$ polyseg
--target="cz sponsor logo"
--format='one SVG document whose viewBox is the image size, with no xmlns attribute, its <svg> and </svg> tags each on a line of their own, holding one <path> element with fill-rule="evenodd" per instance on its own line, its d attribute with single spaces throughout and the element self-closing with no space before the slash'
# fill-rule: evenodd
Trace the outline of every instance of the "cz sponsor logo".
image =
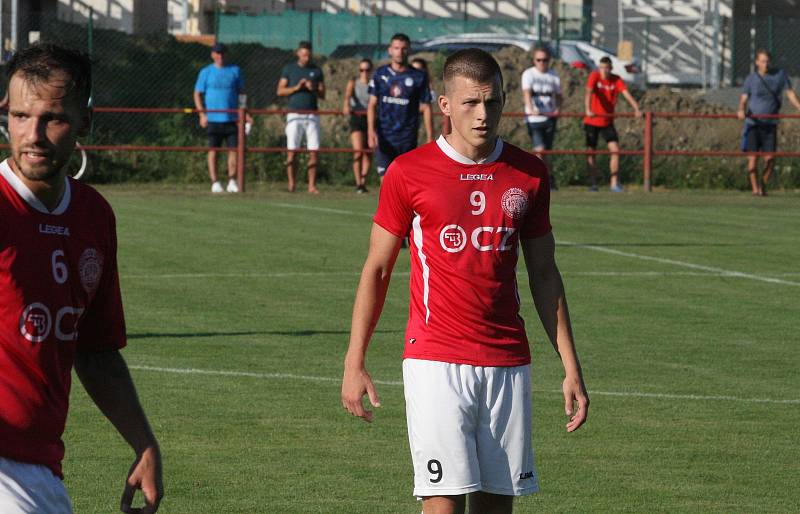
<svg viewBox="0 0 800 514">
<path fill-rule="evenodd" d="M 57 311 L 54 324 L 50 309 L 44 304 L 40 302 L 34 302 L 27 306 L 20 317 L 19 328 L 21 335 L 27 340 L 33 343 L 39 343 L 45 340 L 54 329 L 55 335 L 58 340 L 67 342 L 77 340 L 77 323 L 84 309 L 67 306 L 62 307 Z"/>
<path fill-rule="evenodd" d="M 502 227 L 480 226 L 472 230 L 468 239 L 466 230 L 457 224 L 451 224 L 444 227 L 440 232 L 440 243 L 443 249 L 449 253 L 457 253 L 463 251 L 469 241 L 477 251 L 485 252 L 492 251 L 508 251 L 512 249 L 514 245 L 509 242 L 516 229 L 511 227 Z"/>
</svg>

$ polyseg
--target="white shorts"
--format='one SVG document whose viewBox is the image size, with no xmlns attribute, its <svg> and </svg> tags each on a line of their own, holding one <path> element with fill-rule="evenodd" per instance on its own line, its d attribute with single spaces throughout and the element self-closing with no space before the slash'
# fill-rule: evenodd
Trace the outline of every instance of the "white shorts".
<svg viewBox="0 0 800 514">
<path fill-rule="evenodd" d="M 319 115 L 311 114 L 288 113 L 287 117 L 286 128 L 287 146 L 288 150 L 295 150 L 300 148 L 304 136 L 308 150 L 318 150 L 320 146 L 320 119 Z"/>
<path fill-rule="evenodd" d="M 46 466 L 36 464 L 24 463 L 0 457 L 0 513 L 5 514 L 71 514 L 72 510 L 69 496 L 61 480 Z"/>
<path fill-rule="evenodd" d="M 424 360 L 404 359 L 403 372 L 409 440 L 414 468 L 414 495 L 418 497 L 468 494 L 476 491 L 517 496 L 538 492 L 538 484 L 532 442 L 532 418 L 530 366 L 506 367 L 483 367 Z"/>
</svg>

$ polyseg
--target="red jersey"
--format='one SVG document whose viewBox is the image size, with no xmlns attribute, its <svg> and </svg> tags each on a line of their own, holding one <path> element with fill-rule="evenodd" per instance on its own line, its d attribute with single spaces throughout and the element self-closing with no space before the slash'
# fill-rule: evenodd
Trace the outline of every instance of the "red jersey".
<svg viewBox="0 0 800 514">
<path fill-rule="evenodd" d="M 61 439 L 67 415 L 73 360 L 76 351 L 102 351 L 118 349 L 127 344 L 117 269 L 115 222 L 111 206 L 93 189 L 70 178 L 61 202 L 51 213 L 12 171 L 7 161 L 2 161 L 0 169 L 0 456 L 22 462 L 46 465 L 59 477 L 65 448 Z"/>
<path fill-rule="evenodd" d="M 599 71 L 592 71 L 589 77 L 586 89 L 592 93 L 590 104 L 591 111 L 596 114 L 613 114 L 619 94 L 627 89 L 625 82 L 618 76 L 612 73 L 607 80 L 602 79 Z M 601 116 L 590 117 L 586 116 L 583 120 L 585 124 L 600 127 L 605 127 L 611 125 L 615 119 L 611 117 Z"/>
<path fill-rule="evenodd" d="M 382 185 L 374 222 L 398 237 L 410 236 L 411 271 L 410 284 L 410 309 L 403 357 L 482 366 L 516 366 L 530 363 L 530 352 L 523 319 L 519 315 L 520 301 L 517 288 L 516 271 L 520 238 L 537 238 L 550 232 L 548 171 L 540 159 L 499 139 L 493 154 L 484 163 L 476 163 L 460 155 L 442 138 L 400 156 L 390 165 Z"/>
</svg>

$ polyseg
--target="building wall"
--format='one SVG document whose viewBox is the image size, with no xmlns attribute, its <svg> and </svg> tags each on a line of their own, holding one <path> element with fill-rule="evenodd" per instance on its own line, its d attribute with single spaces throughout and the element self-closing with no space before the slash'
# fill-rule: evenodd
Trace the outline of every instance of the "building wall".
<svg viewBox="0 0 800 514">
<path fill-rule="evenodd" d="M 733 14 L 733 0 L 593 0 L 593 43 L 616 52 L 621 39 L 633 44 L 633 56 L 639 60 L 649 80 L 661 83 L 675 80 L 679 82 L 700 85 L 704 79 L 708 83 L 713 82 L 712 63 L 720 63 L 716 76 L 727 77 L 726 67 L 730 66 L 731 50 L 728 32 Z M 714 9 L 717 2 L 719 10 L 719 31 L 716 48 L 714 44 L 715 18 Z"/>
<path fill-rule="evenodd" d="M 90 9 L 93 13 L 95 27 L 118 30 L 133 34 L 152 33 L 163 33 L 167 31 L 168 17 L 168 0 L 58 0 L 57 14 L 59 19 L 73 23 L 87 23 L 90 13 Z"/>
</svg>

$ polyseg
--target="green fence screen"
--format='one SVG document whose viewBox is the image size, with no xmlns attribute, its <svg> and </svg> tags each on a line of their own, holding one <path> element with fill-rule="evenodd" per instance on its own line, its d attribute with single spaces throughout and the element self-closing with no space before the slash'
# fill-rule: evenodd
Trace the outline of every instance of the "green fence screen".
<svg viewBox="0 0 800 514">
<path fill-rule="evenodd" d="M 259 43 L 265 47 L 293 49 L 301 39 L 311 41 L 316 54 L 329 55 L 337 46 L 345 44 L 370 44 L 387 45 L 392 33 L 405 32 L 412 40 L 417 41 L 450 34 L 478 32 L 488 32 L 506 34 L 530 34 L 532 30 L 531 22 L 521 20 L 493 19 L 473 19 L 461 20 L 449 18 L 429 19 L 395 16 L 372 16 L 335 13 L 286 11 L 279 14 L 248 15 L 244 14 L 219 14 L 217 22 L 217 40 L 226 43 Z"/>
</svg>

